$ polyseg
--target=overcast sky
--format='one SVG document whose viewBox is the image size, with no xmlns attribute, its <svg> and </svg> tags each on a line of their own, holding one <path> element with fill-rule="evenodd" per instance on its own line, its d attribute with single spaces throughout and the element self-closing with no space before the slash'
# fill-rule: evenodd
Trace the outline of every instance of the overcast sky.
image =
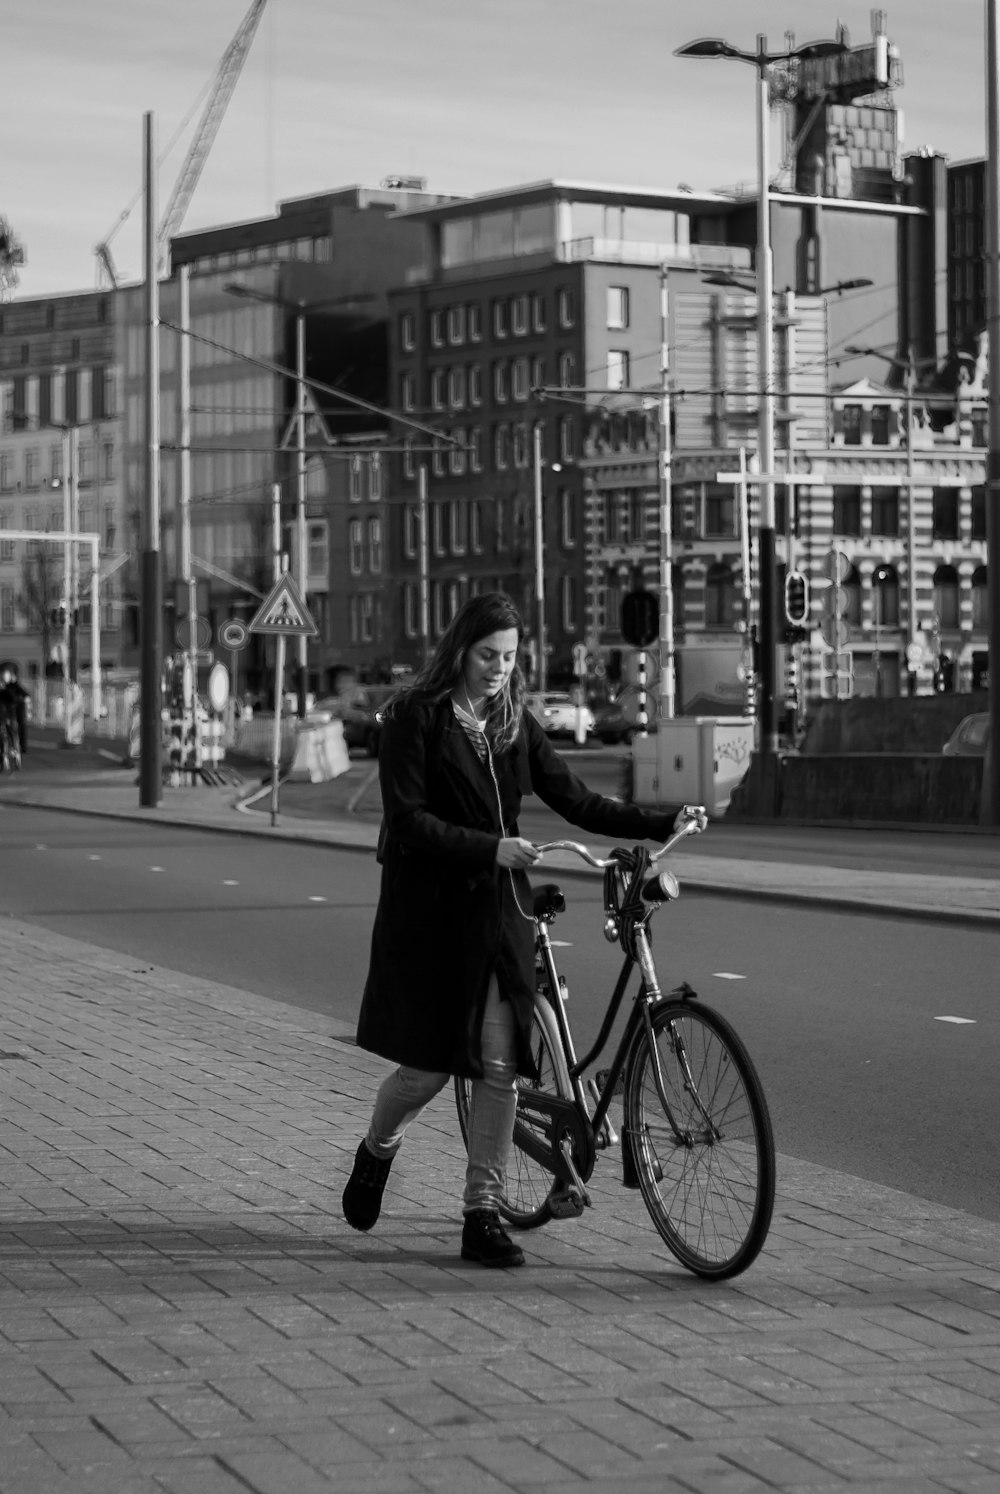
<svg viewBox="0 0 1000 1494">
<path fill-rule="evenodd" d="M 269 214 L 278 200 L 400 174 L 424 176 L 431 191 L 470 193 L 551 177 L 672 189 L 682 181 L 700 191 L 755 177 L 753 71 L 735 63 L 676 60 L 673 48 L 710 33 L 752 50 L 758 29 L 776 50 L 791 26 L 799 43 L 834 34 L 837 19 L 847 22 L 854 45 L 871 38 L 870 0 L 550 0 L 270 0 L 185 221 L 189 229 Z M 4 59 L 0 209 L 27 249 L 18 296 L 75 290 L 95 285 L 94 245 L 109 234 L 141 188 L 142 114 L 155 113 L 161 153 L 193 108 L 191 121 L 161 167 L 160 206 L 165 206 L 201 110 L 194 107 L 248 8 L 249 0 L 0 0 Z M 984 154 L 984 0 L 897 0 L 887 7 L 888 33 L 902 50 L 905 146 L 929 145 L 956 160 Z M 141 267 L 141 202 L 111 240 L 121 273 L 137 278 Z"/>
</svg>

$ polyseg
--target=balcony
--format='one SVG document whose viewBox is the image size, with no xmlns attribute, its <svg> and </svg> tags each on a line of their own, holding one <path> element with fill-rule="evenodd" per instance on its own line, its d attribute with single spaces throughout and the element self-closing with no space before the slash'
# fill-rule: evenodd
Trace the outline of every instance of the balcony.
<svg viewBox="0 0 1000 1494">
<path fill-rule="evenodd" d="M 651 241 L 632 241 L 591 237 L 563 241 L 560 256 L 566 261 L 597 261 L 625 264 L 669 264 L 707 270 L 749 269 L 751 264 L 751 250 L 744 246 L 662 243 Z"/>
</svg>

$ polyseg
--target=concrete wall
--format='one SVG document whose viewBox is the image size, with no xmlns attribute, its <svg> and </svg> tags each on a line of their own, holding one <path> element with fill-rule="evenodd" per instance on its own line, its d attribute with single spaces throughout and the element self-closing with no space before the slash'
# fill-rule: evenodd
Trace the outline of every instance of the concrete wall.
<svg viewBox="0 0 1000 1494">
<path fill-rule="evenodd" d="M 790 755 L 782 758 L 778 772 L 776 818 L 786 820 L 935 824 L 969 826 L 978 824 L 983 760 L 969 757 L 945 757 L 938 754 L 907 754 L 882 753 L 812 757 Z M 727 817 L 740 818 L 736 797 Z"/>
<path fill-rule="evenodd" d="M 938 753 L 956 726 L 967 715 L 988 710 L 988 692 L 879 699 L 869 697 L 823 702 L 811 718 L 801 750 L 806 756 L 865 753 Z"/>
</svg>

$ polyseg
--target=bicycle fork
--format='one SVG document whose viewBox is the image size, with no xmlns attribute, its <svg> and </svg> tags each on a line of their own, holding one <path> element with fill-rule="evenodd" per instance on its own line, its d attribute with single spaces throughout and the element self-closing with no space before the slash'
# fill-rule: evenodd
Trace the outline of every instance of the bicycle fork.
<svg viewBox="0 0 1000 1494">
<path fill-rule="evenodd" d="M 644 982 L 643 1020 L 650 1052 L 655 1085 L 658 1097 L 677 1139 L 690 1149 L 695 1141 L 690 1130 L 683 1131 L 678 1127 L 667 1093 L 660 1052 L 652 1024 L 652 1010 L 656 1002 L 662 999 L 648 935 L 644 928 L 638 927 L 635 932 L 636 955 Z M 671 1040 L 674 1053 L 680 1067 L 683 1086 L 700 1114 L 713 1141 L 720 1140 L 720 1133 L 703 1103 L 689 1063 L 686 1047 L 682 1036 L 671 1023 Z"/>
</svg>

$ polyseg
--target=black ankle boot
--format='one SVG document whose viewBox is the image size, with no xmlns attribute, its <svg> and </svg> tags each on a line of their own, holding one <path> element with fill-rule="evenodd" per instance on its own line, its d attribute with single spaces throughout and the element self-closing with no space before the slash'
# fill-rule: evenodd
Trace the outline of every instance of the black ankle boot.
<svg viewBox="0 0 1000 1494">
<path fill-rule="evenodd" d="M 477 1262 L 485 1266 L 505 1268 L 523 1265 L 525 1259 L 522 1249 L 512 1241 L 501 1224 L 497 1210 L 482 1209 L 472 1211 L 465 1216 L 463 1231 L 461 1254 L 463 1259 Z"/>
<path fill-rule="evenodd" d="M 382 1196 L 394 1158 L 383 1159 L 375 1157 L 363 1139 L 357 1150 L 353 1170 L 342 1197 L 342 1209 L 345 1219 L 352 1228 L 361 1231 L 367 1231 L 373 1227 L 380 1215 Z"/>
</svg>

